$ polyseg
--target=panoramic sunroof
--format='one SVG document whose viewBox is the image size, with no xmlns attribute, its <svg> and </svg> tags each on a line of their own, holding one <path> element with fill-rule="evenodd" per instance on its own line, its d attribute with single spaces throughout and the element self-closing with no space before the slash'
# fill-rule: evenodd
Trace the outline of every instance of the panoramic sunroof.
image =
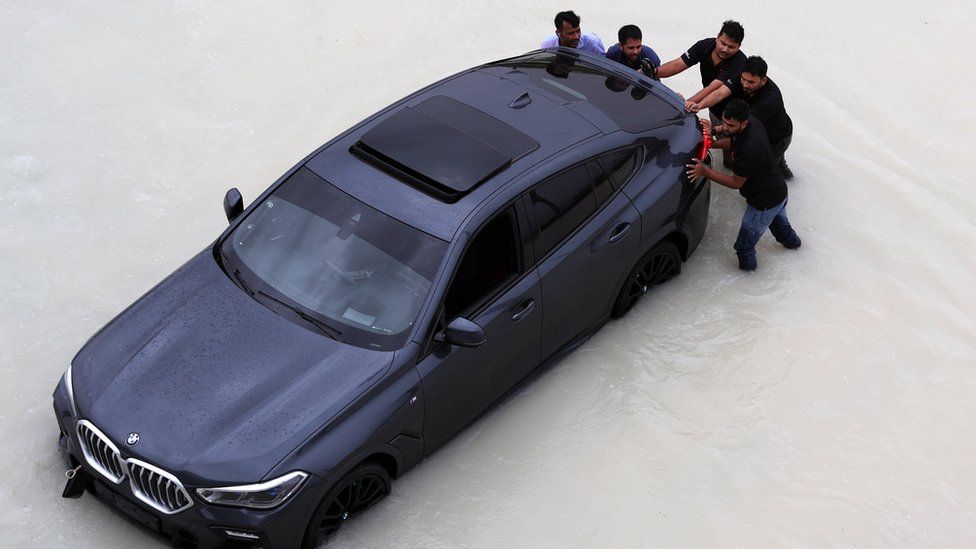
<svg viewBox="0 0 976 549">
<path fill-rule="evenodd" d="M 361 158 L 443 200 L 454 201 L 520 157 L 540 146 L 536 141 L 508 125 L 472 107 L 444 96 L 435 96 L 414 107 L 401 109 L 362 136 L 350 151 Z"/>
</svg>

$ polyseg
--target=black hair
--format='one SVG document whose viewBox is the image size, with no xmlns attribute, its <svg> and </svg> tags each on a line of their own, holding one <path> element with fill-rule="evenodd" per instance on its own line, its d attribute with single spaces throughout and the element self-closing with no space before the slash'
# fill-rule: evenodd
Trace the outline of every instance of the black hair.
<svg viewBox="0 0 976 549">
<path fill-rule="evenodd" d="M 562 22 L 567 22 L 574 28 L 580 26 L 581 18 L 572 11 L 564 11 L 556 14 L 554 22 L 555 22 L 555 27 L 557 31 L 562 31 Z"/>
<path fill-rule="evenodd" d="M 621 45 L 632 39 L 638 40 L 642 40 L 642 31 L 635 25 L 629 24 L 620 28 L 618 32 L 618 40 Z"/>
<path fill-rule="evenodd" d="M 723 24 L 719 33 L 719 36 L 724 34 L 737 43 L 741 44 L 744 38 L 744 29 L 741 24 L 733 20 L 726 20 Z"/>
<path fill-rule="evenodd" d="M 723 118 L 739 121 L 747 121 L 750 115 L 750 107 L 743 99 L 734 99 L 727 104 L 723 112 Z"/>
<path fill-rule="evenodd" d="M 767 63 L 759 56 L 749 56 L 743 67 L 742 72 L 747 72 L 757 77 L 761 78 L 766 77 L 768 69 Z"/>
</svg>

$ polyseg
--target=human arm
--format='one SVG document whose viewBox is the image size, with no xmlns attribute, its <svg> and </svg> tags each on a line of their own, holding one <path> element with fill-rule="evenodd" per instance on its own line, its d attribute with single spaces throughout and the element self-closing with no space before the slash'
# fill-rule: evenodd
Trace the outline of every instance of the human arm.
<svg viewBox="0 0 976 549">
<path fill-rule="evenodd" d="M 700 101 L 694 102 L 690 100 L 686 103 L 685 108 L 690 112 L 697 112 L 702 109 L 709 108 L 729 97 L 732 93 L 730 88 L 726 85 L 722 85 L 710 93 Z"/>
<path fill-rule="evenodd" d="M 703 88 L 686 101 L 686 103 L 698 103 L 713 92 L 724 86 L 721 80 L 715 79 L 709 85 Z"/>
<path fill-rule="evenodd" d="M 718 139 L 712 142 L 710 148 L 713 148 L 726 150 L 730 148 L 731 143 L 731 139 L 727 137 L 725 138 Z"/>
<path fill-rule="evenodd" d="M 656 67 L 660 67 L 661 61 L 657 53 L 653 49 L 648 46 L 642 46 L 642 57 L 647 58 L 650 62 L 652 66 Z"/>
<path fill-rule="evenodd" d="M 657 78 L 664 78 L 672 76 L 685 70 L 690 66 L 680 57 L 663 64 L 657 68 Z"/>
<path fill-rule="evenodd" d="M 733 174 L 726 174 L 713 169 L 702 163 L 702 161 L 696 158 L 693 163 L 687 165 L 688 169 L 687 174 L 689 180 L 694 180 L 700 177 L 704 177 L 731 189 L 740 189 L 746 182 L 748 178 Z"/>
</svg>

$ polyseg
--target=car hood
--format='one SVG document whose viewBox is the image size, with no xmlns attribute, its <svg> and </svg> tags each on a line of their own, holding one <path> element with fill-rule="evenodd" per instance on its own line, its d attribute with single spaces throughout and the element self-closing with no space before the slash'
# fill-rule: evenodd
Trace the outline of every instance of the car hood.
<svg viewBox="0 0 976 549">
<path fill-rule="evenodd" d="M 179 475 L 188 484 L 255 482 L 374 383 L 388 370 L 394 353 L 368 350 L 344 344 L 273 313 L 227 279 L 208 249 L 196 256 L 103 328 L 85 346 L 73 360 L 73 386 L 80 417 L 92 422 L 115 443 L 125 457 L 138 457 Z M 139 433 L 139 442 L 132 447 L 125 443 L 128 433 Z"/>
</svg>

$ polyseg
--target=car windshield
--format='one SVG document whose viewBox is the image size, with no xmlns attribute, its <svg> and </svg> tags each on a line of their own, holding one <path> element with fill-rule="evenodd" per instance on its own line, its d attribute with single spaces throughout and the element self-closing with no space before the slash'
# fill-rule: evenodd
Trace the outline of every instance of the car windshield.
<svg viewBox="0 0 976 549">
<path fill-rule="evenodd" d="M 326 332 L 354 345 L 387 350 L 400 347 L 407 336 L 431 287 L 431 280 L 442 260 L 447 243 L 396 220 L 355 199 L 303 167 L 297 171 L 247 216 L 223 243 L 221 249 L 248 290 L 295 309 L 299 316 L 327 327 Z"/>
</svg>

